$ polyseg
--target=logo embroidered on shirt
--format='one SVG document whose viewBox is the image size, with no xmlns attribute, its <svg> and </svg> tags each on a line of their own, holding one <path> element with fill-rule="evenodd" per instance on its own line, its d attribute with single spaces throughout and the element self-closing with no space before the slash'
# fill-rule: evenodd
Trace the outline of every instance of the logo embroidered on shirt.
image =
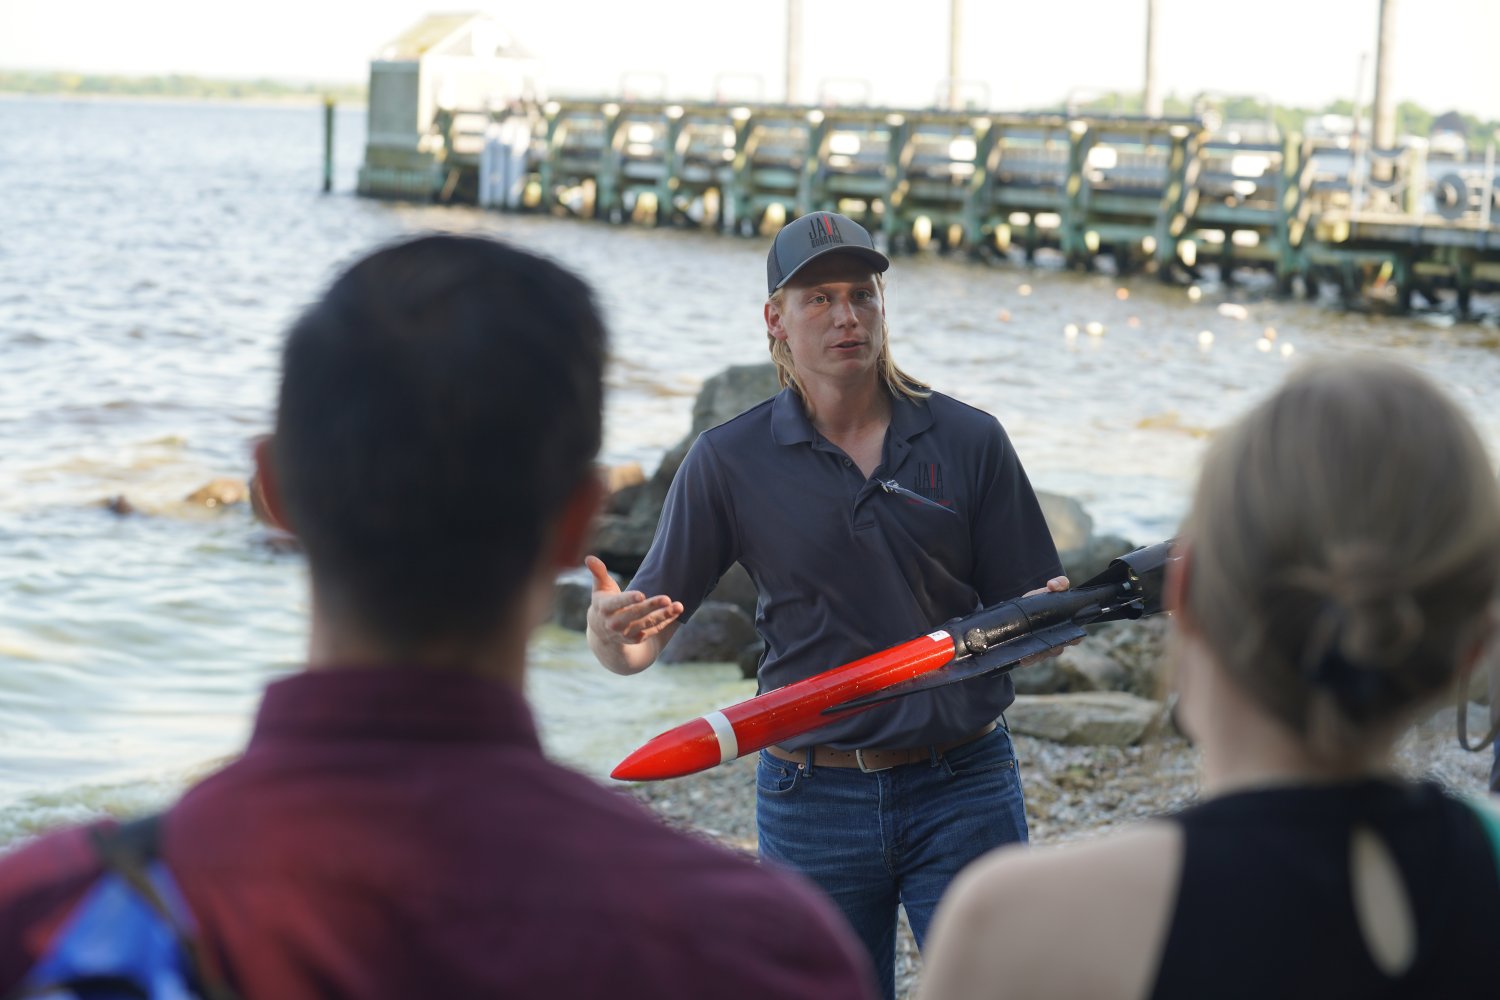
<svg viewBox="0 0 1500 1000">
<path fill-rule="evenodd" d="M 919 463 L 917 467 L 917 474 L 914 491 L 931 500 L 940 501 L 945 499 L 943 487 L 942 471 L 940 463 Z"/>
<path fill-rule="evenodd" d="M 941 465 L 937 463 L 917 463 L 913 486 L 910 490 L 893 479 L 884 484 L 888 492 L 903 494 L 907 504 L 914 506 L 935 506 L 956 514 L 955 503 L 944 495 L 944 490 Z"/>
</svg>

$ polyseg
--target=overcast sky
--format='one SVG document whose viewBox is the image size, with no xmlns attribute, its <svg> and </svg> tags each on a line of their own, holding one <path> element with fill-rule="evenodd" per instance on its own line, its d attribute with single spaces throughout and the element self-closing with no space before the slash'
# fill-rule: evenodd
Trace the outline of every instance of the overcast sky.
<svg viewBox="0 0 1500 1000">
<path fill-rule="evenodd" d="M 541 0 L 443 5 L 413 0 L 264 0 L 252 3 L 212 0 L 0 0 L 0 67 L 139 74 L 177 73 L 238 78 L 262 76 L 325 82 L 365 80 L 370 55 L 428 11 L 461 8 L 493 12 L 545 61 L 544 83 L 555 93 L 617 93 L 627 72 L 640 89 L 662 74 L 669 97 L 712 97 L 718 78 L 748 97 L 758 88 L 768 101 L 784 97 L 785 0 Z M 1159 75 L 1164 91 L 1186 96 L 1205 91 L 1257 94 L 1281 104 L 1314 105 L 1355 95 L 1361 53 L 1369 53 L 1363 99 L 1371 99 L 1379 0 L 1159 0 Z M 1073 90 L 1139 90 L 1143 77 L 1146 0 L 963 0 L 962 75 L 988 87 L 992 108 L 1013 109 L 1056 103 Z M 847 95 L 868 88 L 872 102 L 907 106 L 931 104 L 948 69 L 947 0 L 803 0 L 803 100 L 813 100 L 825 78 Z M 1397 95 L 1438 111 L 1457 109 L 1500 120 L 1499 0 L 1399 0 L 1393 78 Z"/>
</svg>

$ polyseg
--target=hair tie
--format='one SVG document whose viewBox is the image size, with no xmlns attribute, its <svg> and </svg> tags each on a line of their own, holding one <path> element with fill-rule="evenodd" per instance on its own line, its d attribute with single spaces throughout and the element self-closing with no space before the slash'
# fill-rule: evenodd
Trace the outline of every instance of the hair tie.
<svg viewBox="0 0 1500 1000">
<path fill-rule="evenodd" d="M 1342 607 L 1331 605 L 1326 607 L 1317 624 L 1302 665 L 1304 675 L 1310 685 L 1326 690 L 1353 721 L 1360 722 L 1374 714 L 1374 710 L 1387 700 L 1392 688 L 1391 679 L 1379 668 L 1351 660 L 1344 653 L 1344 636 L 1347 622 L 1346 613 Z"/>
</svg>

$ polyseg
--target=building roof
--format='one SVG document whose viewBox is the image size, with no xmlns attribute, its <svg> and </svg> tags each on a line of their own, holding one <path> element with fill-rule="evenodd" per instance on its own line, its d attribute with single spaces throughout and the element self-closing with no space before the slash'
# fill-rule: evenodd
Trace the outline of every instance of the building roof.
<svg viewBox="0 0 1500 1000">
<path fill-rule="evenodd" d="M 1430 132 L 1448 131 L 1467 136 L 1468 128 L 1463 116 L 1458 111 L 1451 111 L 1435 117 L 1431 125 Z"/>
<path fill-rule="evenodd" d="M 430 13 L 382 47 L 375 58 L 386 61 L 412 61 L 445 50 L 453 50 L 448 54 L 519 59 L 530 59 L 533 55 L 490 16 L 479 12 Z"/>
</svg>

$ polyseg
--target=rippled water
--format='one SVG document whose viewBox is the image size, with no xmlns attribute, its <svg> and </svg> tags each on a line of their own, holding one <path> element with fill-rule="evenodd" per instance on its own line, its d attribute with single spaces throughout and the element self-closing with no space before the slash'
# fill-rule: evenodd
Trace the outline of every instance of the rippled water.
<svg viewBox="0 0 1500 1000">
<path fill-rule="evenodd" d="M 266 551 L 244 509 L 202 511 L 182 499 L 213 476 L 245 476 L 249 439 L 268 427 L 281 331 L 339 268 L 373 245 L 414 230 L 490 231 L 568 262 L 597 287 L 614 331 L 605 460 L 653 465 L 688 428 L 691 400 L 702 380 L 727 364 L 763 360 L 763 241 L 358 200 L 350 194 L 363 142 L 363 112 L 339 111 L 336 195 L 321 195 L 321 109 L 0 99 L 0 611 L 0 841 L 99 810 L 152 807 L 243 741 L 260 686 L 298 664 L 306 630 L 301 562 Z M 1500 421 L 1487 401 L 1500 380 L 1496 329 L 1346 314 L 1316 305 L 1247 301 L 1245 318 L 1219 312 L 1234 293 L 1208 286 L 1199 298 L 1138 278 L 1121 299 L 1117 280 L 929 257 L 898 261 L 888 291 L 895 350 L 903 367 L 1003 419 L 1037 486 L 1081 497 L 1102 529 L 1149 541 L 1172 532 L 1204 437 L 1266 392 L 1302 358 L 1364 350 L 1398 355 L 1446 383 L 1500 448 Z M 667 724 L 749 693 L 730 667 L 662 668 L 620 679 L 593 665 L 579 637 L 549 628 L 538 638 L 530 687 L 550 750 L 596 773 Z M 99 503 L 123 493 L 140 513 L 119 518 Z M 1278 334 L 1270 352 L 1257 348 L 1268 326 Z"/>
</svg>

